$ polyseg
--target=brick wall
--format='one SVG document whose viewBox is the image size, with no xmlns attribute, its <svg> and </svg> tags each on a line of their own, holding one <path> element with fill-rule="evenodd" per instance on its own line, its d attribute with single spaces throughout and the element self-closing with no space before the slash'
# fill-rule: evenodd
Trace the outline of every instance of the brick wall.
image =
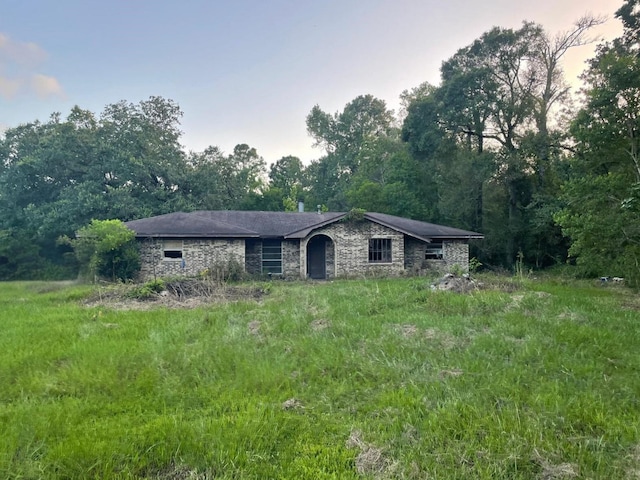
<svg viewBox="0 0 640 480">
<path fill-rule="evenodd" d="M 425 259 L 425 252 L 427 244 L 416 239 L 408 237 L 405 240 L 405 267 L 408 273 L 416 275 L 429 270 L 433 270 L 445 272 L 452 270 L 456 265 L 465 271 L 468 271 L 469 265 L 469 246 L 467 242 L 463 240 L 443 240 L 443 259 Z"/>
<path fill-rule="evenodd" d="M 244 266 L 245 260 L 245 247 L 243 239 L 183 239 L 182 258 L 172 259 L 164 258 L 163 249 L 163 239 L 142 239 L 140 245 L 141 263 L 142 267 L 139 276 L 141 280 L 147 280 L 159 277 L 165 277 L 198 274 L 209 267 L 218 263 L 226 263 L 233 258 Z"/>
<path fill-rule="evenodd" d="M 418 274 L 431 269 L 448 272 L 456 265 L 465 270 L 469 269 L 469 246 L 465 240 L 444 240 L 443 245 L 443 260 L 425 260 L 426 243 L 407 237 L 389 228 L 367 221 L 336 222 L 315 231 L 313 235 L 324 234 L 332 240 L 326 242 L 326 273 L 328 279 L 337 277 L 392 276 L 404 274 Z M 142 269 L 139 276 L 141 280 L 180 275 L 195 275 L 217 263 L 225 263 L 234 258 L 243 265 L 248 273 L 260 275 L 262 266 L 261 257 L 261 240 L 253 239 L 230 239 L 183 239 L 183 259 L 164 259 L 163 254 L 163 241 L 159 239 L 140 240 Z M 283 278 L 306 278 L 306 248 L 309 238 L 301 240 L 282 240 Z M 391 263 L 369 263 L 368 251 L 371 238 L 391 238 L 392 258 Z"/>
<path fill-rule="evenodd" d="M 299 278 L 300 272 L 300 240 L 282 240 L 282 265 L 283 273 L 282 271 L 283 278 Z"/>
<path fill-rule="evenodd" d="M 328 249 L 335 250 L 335 254 L 332 258 L 333 252 L 327 252 L 327 278 L 383 275 L 387 276 L 400 275 L 404 270 L 404 247 L 403 234 L 369 221 L 350 221 L 348 222 L 338 222 L 314 231 L 314 234 L 325 234 L 333 240 L 333 244 L 328 244 Z M 391 263 L 369 263 L 368 253 L 369 249 L 369 241 L 373 238 L 391 238 L 392 258 Z M 301 243 L 302 260 L 301 265 L 301 275 L 306 274 L 306 246 L 309 239 L 304 239 Z"/>
<path fill-rule="evenodd" d="M 262 268 L 262 243 L 260 239 L 252 239 L 254 238 L 245 240 L 245 271 L 252 275 L 260 275 Z"/>
</svg>

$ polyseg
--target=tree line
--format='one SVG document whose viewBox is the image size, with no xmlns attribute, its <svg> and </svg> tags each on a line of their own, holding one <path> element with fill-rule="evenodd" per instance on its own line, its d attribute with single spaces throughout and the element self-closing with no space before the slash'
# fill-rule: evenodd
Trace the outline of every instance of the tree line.
<svg viewBox="0 0 640 480">
<path fill-rule="evenodd" d="M 512 268 L 516 260 L 536 269 L 573 261 L 583 275 L 623 275 L 634 285 L 640 278 L 640 39 L 640 0 L 626 0 L 615 15 L 624 25 L 623 37 L 599 45 L 582 78 L 585 85 L 580 103 L 576 105 L 562 71 L 562 59 L 568 50 L 589 42 L 589 31 L 603 20 L 586 16 L 565 32 L 552 36 L 536 23 L 524 22 L 519 29 L 493 28 L 441 64 L 439 85 L 422 84 L 401 94 L 402 108 L 397 115 L 373 95 L 361 95 L 346 104 L 342 110 L 331 114 L 316 104 L 306 118 L 307 131 L 323 154 L 306 166 L 295 156 L 285 156 L 269 166 L 250 145 L 239 144 L 228 154 L 213 145 L 201 152 L 185 151 L 179 142 L 182 112 L 175 102 L 156 96 L 136 104 L 123 101 L 108 106 L 98 115 L 75 106 L 65 118 L 56 113 L 46 122 L 34 122 L 7 129 L 0 141 L 0 279 L 59 277 L 71 275 L 78 267 L 67 243 L 59 241 L 97 219 L 133 219 L 177 211 L 220 209 L 295 210 L 300 200 L 310 207 L 342 212 L 357 207 L 485 233 L 485 240 L 473 245 L 473 254 L 487 267 Z"/>
</svg>

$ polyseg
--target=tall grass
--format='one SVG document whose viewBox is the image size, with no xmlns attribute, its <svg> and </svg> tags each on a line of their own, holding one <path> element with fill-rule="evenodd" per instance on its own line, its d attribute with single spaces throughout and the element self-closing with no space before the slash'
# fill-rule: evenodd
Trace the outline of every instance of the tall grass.
<svg viewBox="0 0 640 480">
<path fill-rule="evenodd" d="M 82 300 L 91 288 L 41 283 L 0 283 L 0 478 L 144 478 L 155 479 L 208 478 L 347 478 L 633 478 L 640 470 L 640 330 L 637 298 L 624 290 L 548 279 L 543 281 L 519 280 L 515 291 L 490 278 L 486 280 L 503 286 L 466 295 L 431 291 L 424 279 L 341 281 L 322 283 L 274 283 L 264 299 L 215 304 L 191 310 L 159 308 L 146 311 L 118 310 L 105 306 L 84 307 Z"/>
</svg>

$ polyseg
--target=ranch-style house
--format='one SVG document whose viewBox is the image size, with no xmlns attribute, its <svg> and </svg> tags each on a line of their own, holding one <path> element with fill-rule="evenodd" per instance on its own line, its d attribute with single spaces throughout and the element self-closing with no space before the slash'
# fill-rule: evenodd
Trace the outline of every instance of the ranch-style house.
<svg viewBox="0 0 640 480">
<path fill-rule="evenodd" d="M 480 233 L 379 213 L 337 212 L 317 213 L 297 212 L 233 211 L 198 211 L 189 213 L 178 212 L 126 222 L 126 226 L 135 232 L 141 253 L 141 279 L 181 275 L 196 275 L 213 266 L 223 264 L 235 258 L 249 274 L 261 274 L 291 278 L 327 279 L 356 276 L 418 274 L 425 269 L 449 270 L 454 267 L 467 270 L 469 263 L 469 240 L 484 238 Z"/>
</svg>

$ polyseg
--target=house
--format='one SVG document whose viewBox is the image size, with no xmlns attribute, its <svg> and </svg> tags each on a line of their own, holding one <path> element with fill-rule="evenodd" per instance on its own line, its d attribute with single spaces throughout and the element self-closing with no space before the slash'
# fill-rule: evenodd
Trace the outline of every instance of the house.
<svg viewBox="0 0 640 480">
<path fill-rule="evenodd" d="M 425 269 L 449 270 L 456 265 L 467 271 L 469 262 L 469 239 L 483 239 L 479 233 L 378 213 L 352 213 L 329 212 L 325 213 L 238 211 L 198 211 L 190 213 L 179 212 L 126 222 L 126 226 L 135 232 L 141 253 L 141 278 L 146 279 L 160 276 L 195 275 L 210 267 L 235 259 L 243 265 L 247 273 L 277 275 L 286 278 L 328 279 L 355 276 L 416 274 Z"/>
</svg>

